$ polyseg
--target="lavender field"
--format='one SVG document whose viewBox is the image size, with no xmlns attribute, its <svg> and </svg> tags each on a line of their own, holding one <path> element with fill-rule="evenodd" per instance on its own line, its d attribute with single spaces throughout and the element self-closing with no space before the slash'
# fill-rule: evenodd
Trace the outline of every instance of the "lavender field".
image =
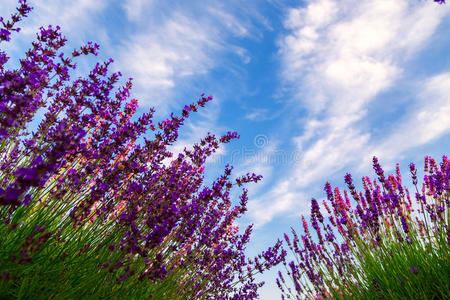
<svg viewBox="0 0 450 300">
<path fill-rule="evenodd" d="M 169 4 L 135 0 L 112 4 L 84 2 L 75 4 L 8 0 L 0 10 L 0 147 L 0 299 L 450 299 L 450 161 L 448 157 L 450 126 L 450 65 L 448 29 L 450 10 L 443 0 L 411 2 L 406 1 L 305 1 L 297 8 L 282 1 L 220 4 L 174 1 Z M 139 32 L 146 21 L 156 34 Z M 107 44 L 88 40 L 92 35 Z M 395 22 L 411 25 L 407 31 Z M 322 53 L 330 56 L 320 63 Z M 403 108 L 410 97 L 410 109 Z M 420 56 L 423 48 L 431 53 Z M 178 95 L 173 88 L 186 91 Z M 407 94 L 408 88 L 418 95 Z"/>
</svg>

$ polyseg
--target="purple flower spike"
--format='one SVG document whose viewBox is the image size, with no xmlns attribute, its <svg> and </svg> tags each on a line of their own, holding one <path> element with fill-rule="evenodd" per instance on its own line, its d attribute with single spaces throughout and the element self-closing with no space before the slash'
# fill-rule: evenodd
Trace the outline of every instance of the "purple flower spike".
<svg viewBox="0 0 450 300">
<path fill-rule="evenodd" d="M 377 292 L 381 293 L 381 290 L 379 286 L 378 281 L 374 278 L 372 281 L 374 286 L 377 291 Z"/>
<path fill-rule="evenodd" d="M 383 182 L 384 184 L 385 180 L 384 172 L 380 165 L 378 161 L 378 158 L 374 156 L 373 159 L 373 169 L 374 169 L 376 174 L 377 174 L 379 179 L 382 184 Z"/>
<path fill-rule="evenodd" d="M 323 224 L 319 227 L 319 207 L 317 202 L 314 198 L 311 203 L 311 214 L 310 223 L 317 233 L 318 243 L 307 231 L 308 225 L 302 216 L 306 235 L 302 236 L 303 244 L 291 248 L 296 260 L 286 264 L 290 269 L 287 274 L 291 279 L 293 286 L 302 278 L 308 280 L 313 289 L 303 289 L 302 297 L 306 293 L 308 299 L 325 299 L 331 297 L 330 289 L 335 288 L 335 282 L 325 284 L 322 276 L 338 276 L 342 278 L 336 285 L 342 290 L 334 289 L 344 298 L 353 298 L 352 291 L 346 289 L 347 282 L 353 282 L 353 275 L 347 275 L 347 271 L 360 267 L 360 262 L 366 258 L 366 254 L 372 255 L 371 249 L 382 247 L 385 241 L 394 242 L 401 244 L 400 253 L 388 252 L 391 257 L 403 258 L 402 251 L 409 248 L 421 239 L 427 239 L 432 234 L 447 238 L 446 243 L 450 245 L 450 231 L 445 221 L 444 216 L 449 204 L 447 194 L 450 189 L 445 187 L 450 186 L 450 161 L 443 155 L 443 162 L 438 165 L 434 159 L 426 156 L 424 184 L 421 192 L 417 187 L 415 195 L 419 205 L 418 210 L 426 218 L 421 220 L 417 217 L 412 217 L 415 208 L 411 200 L 411 193 L 401 185 L 402 180 L 398 163 L 396 169 L 396 174 L 385 175 L 376 157 L 373 158 L 373 165 L 379 181 L 363 177 L 364 192 L 357 192 L 350 174 L 346 174 L 345 181 L 356 202 L 355 208 L 347 196 L 348 191 L 344 190 L 345 201 L 337 187 L 332 194 L 330 183 L 326 184 L 324 189 L 327 194 L 327 199 L 323 202 L 330 216 L 326 219 L 332 224 Z M 368 289 L 376 290 L 380 299 L 384 299 L 383 291 L 385 287 L 383 282 L 373 277 L 372 286 Z M 280 280 L 283 285 L 282 293 L 286 296 L 295 295 L 285 282 Z M 410 169 L 414 184 L 417 184 L 417 171 L 414 164 L 410 164 Z M 409 269 L 411 273 L 418 274 L 421 266 L 416 266 Z M 334 236 L 331 225 L 338 229 L 339 237 Z M 296 275 L 295 269 L 300 269 L 305 275 Z M 323 227 L 325 242 L 323 242 L 320 231 Z M 403 284 L 404 279 L 397 277 L 398 284 Z M 327 208 L 327 202 L 333 204 L 332 209 Z M 441 238 L 439 246 L 443 247 Z M 354 284 L 361 286 L 358 281 Z M 432 222 L 431 227 L 428 219 Z"/>
<path fill-rule="evenodd" d="M 416 185 L 418 181 L 417 180 L 417 171 L 415 167 L 415 164 L 414 163 L 410 163 L 409 168 L 410 166 L 410 172 L 412 176 L 414 186 L 415 185 Z"/>
<path fill-rule="evenodd" d="M 402 214 L 401 219 L 402 227 L 405 233 L 409 233 L 409 226 L 407 222 L 405 217 Z"/>
<path fill-rule="evenodd" d="M 311 203 L 311 213 L 312 217 L 317 218 L 318 221 L 322 223 L 323 223 L 323 217 L 320 211 L 320 208 L 316 199 L 312 198 Z"/>
</svg>

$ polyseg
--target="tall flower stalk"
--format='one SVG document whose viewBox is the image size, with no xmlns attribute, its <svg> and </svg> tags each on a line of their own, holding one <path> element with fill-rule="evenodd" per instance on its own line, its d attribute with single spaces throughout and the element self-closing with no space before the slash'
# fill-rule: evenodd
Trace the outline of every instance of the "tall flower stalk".
<svg viewBox="0 0 450 300">
<path fill-rule="evenodd" d="M 173 115 L 155 125 L 152 120 L 153 109 L 132 121 L 137 108 L 137 100 L 130 99 L 131 79 L 123 86 L 116 88 L 122 74 L 108 72 L 112 60 L 97 64 L 86 77 L 71 80 L 71 72 L 82 55 L 97 55 L 99 45 L 91 43 L 74 50 L 68 56 L 61 51 L 67 41 L 58 27 L 43 27 L 17 69 L 8 69 L 6 65 L 9 59 L 6 53 L 0 52 L 0 299 L 54 298 L 59 299 L 97 298 L 102 299 L 192 299 L 251 299 L 257 297 L 257 290 L 263 283 L 254 283 L 254 275 L 280 262 L 285 254 L 280 248 L 281 241 L 251 261 L 245 257 L 244 251 L 252 230 L 251 225 L 240 234 L 235 222 L 246 211 L 247 191 L 243 188 L 239 203 L 233 207 L 230 194 L 233 187 L 260 180 L 261 176 L 250 173 L 231 181 L 232 168 L 227 166 L 223 174 L 209 187 L 203 185 L 204 167 L 207 158 L 221 145 L 239 137 L 234 131 L 220 137 L 209 134 L 197 144 L 174 157 L 166 148 L 177 140 L 179 129 L 187 117 L 213 99 L 202 95 L 198 101 L 184 107 L 178 116 Z M 20 31 L 15 25 L 30 12 L 31 8 L 25 0 L 20 0 L 17 12 L 8 20 L 1 19 L 0 42 L 9 42 L 14 32 Z M 47 112 L 34 133 L 27 130 L 37 110 L 43 108 Z M 150 132 L 154 138 L 148 139 L 144 135 Z M 142 144 L 136 141 L 143 136 Z"/>
<path fill-rule="evenodd" d="M 365 190 L 359 193 L 354 186 L 352 177 L 349 173 L 344 178 L 348 188 L 343 195 L 337 186 L 333 191 L 329 183 L 325 185 L 327 199 L 322 202 L 328 216 L 323 215 L 318 203 L 314 198 L 311 203 L 311 225 L 315 232 L 315 240 L 311 234 L 306 221 L 303 217 L 304 235 L 299 236 L 293 229 L 293 241 L 285 234 L 285 240 L 296 261 L 285 262 L 286 274 L 279 273 L 277 283 L 282 293 L 282 298 L 297 299 L 444 299 L 450 298 L 450 254 L 450 231 L 449 227 L 450 207 L 450 161 L 445 155 L 439 165 L 428 155 L 425 159 L 425 173 L 423 187 L 418 187 L 417 170 L 414 164 L 409 164 L 414 190 L 410 192 L 407 187 L 402 185 L 402 177 L 397 163 L 396 173 L 386 176 L 376 157 L 373 158 L 373 166 L 378 179 L 370 180 L 368 176 L 361 179 Z M 291 284 L 284 278 L 290 278 Z"/>
</svg>

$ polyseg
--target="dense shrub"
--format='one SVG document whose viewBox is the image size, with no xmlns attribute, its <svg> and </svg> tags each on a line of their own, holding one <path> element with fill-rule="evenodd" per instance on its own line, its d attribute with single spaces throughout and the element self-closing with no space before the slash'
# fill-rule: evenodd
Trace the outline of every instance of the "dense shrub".
<svg viewBox="0 0 450 300">
<path fill-rule="evenodd" d="M 291 238 L 285 234 L 285 239 L 296 261 L 284 262 L 286 273 L 279 273 L 277 283 L 282 292 L 283 297 L 298 299 L 305 296 L 314 299 L 450 299 L 450 230 L 449 226 L 450 206 L 450 161 L 445 155 L 439 166 L 433 158 L 426 156 L 425 161 L 425 174 L 422 188 L 418 188 L 417 169 L 411 162 L 410 169 L 414 191 L 411 195 L 407 187 L 403 186 L 398 164 L 396 174 L 385 175 L 375 156 L 372 164 L 379 179 L 370 180 L 368 176 L 362 178 L 364 191 L 358 192 L 355 187 L 351 175 L 347 174 L 344 178 L 349 190 L 345 190 L 343 196 L 338 187 L 333 190 L 328 182 L 324 187 L 328 198 L 322 202 L 328 216 L 323 215 L 317 200 L 311 199 L 311 224 L 316 234 L 315 243 L 306 220 L 302 216 L 304 232 L 300 237 L 293 228 Z M 287 274 L 291 284 L 285 278 Z"/>
<path fill-rule="evenodd" d="M 238 205 L 233 206 L 229 196 L 233 187 L 260 180 L 261 176 L 249 174 L 231 181 L 231 167 L 227 166 L 224 173 L 209 187 L 203 185 L 205 161 L 220 145 L 238 137 L 234 131 L 220 137 L 210 134 L 193 147 L 173 158 L 167 147 L 175 142 L 183 121 L 213 98 L 202 95 L 197 102 L 184 107 L 179 116 L 172 115 L 158 124 L 152 123 L 153 109 L 133 120 L 138 101 L 130 98 L 131 80 L 117 89 L 121 74 L 108 72 L 112 60 L 96 64 L 87 76 L 71 79 L 77 60 L 84 55 L 97 55 L 98 45 L 90 42 L 67 55 L 61 52 L 67 41 L 58 27 L 41 27 L 36 39 L 16 69 L 7 69 L 9 57 L 0 50 L 0 299 L 80 299 L 84 298 L 107 299 L 140 299 L 148 297 L 168 299 L 206 298 L 211 299 L 238 299 L 255 298 L 262 283 L 255 283 L 253 275 L 279 262 L 283 255 L 279 250 L 281 242 L 250 261 L 243 254 L 252 230 L 251 225 L 240 234 L 235 221 L 246 211 L 247 191 L 243 188 Z M 1 19 L 0 42 L 10 42 L 14 32 L 18 32 L 17 23 L 32 10 L 26 1 L 20 1 L 16 13 L 8 20 Z M 35 132 L 27 131 L 39 108 L 46 112 Z"/>
</svg>

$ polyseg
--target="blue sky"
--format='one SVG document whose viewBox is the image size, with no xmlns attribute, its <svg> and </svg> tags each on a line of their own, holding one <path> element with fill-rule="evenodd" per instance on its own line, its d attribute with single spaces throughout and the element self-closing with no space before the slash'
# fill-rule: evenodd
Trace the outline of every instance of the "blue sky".
<svg viewBox="0 0 450 300">
<path fill-rule="evenodd" d="M 251 222 L 257 225 L 247 252 L 254 254 L 270 246 L 292 226 L 300 230 L 299 216 L 309 214 L 310 198 L 324 199 L 323 185 L 329 180 L 333 186 L 342 186 L 345 173 L 350 172 L 356 180 L 365 174 L 373 177 L 371 158 L 376 155 L 386 170 L 392 171 L 398 161 L 406 178 L 408 162 L 414 162 L 422 166 L 424 155 L 431 155 L 438 160 L 449 151 L 450 139 L 450 6 L 422 0 L 340 0 L 288 1 L 277 0 L 257 1 L 157 1 L 153 0 L 97 1 L 40 0 L 29 2 L 36 8 L 21 26 L 23 30 L 6 49 L 15 58 L 20 57 L 41 25 L 60 25 L 70 42 L 68 50 L 90 40 L 101 44 L 101 59 L 113 58 L 115 69 L 134 79 L 134 97 L 139 98 L 140 112 L 155 106 L 158 120 L 194 101 L 203 93 L 214 95 L 215 100 L 186 123 L 181 133 L 179 142 L 173 146 L 174 153 L 198 141 L 209 132 L 220 135 L 228 131 L 238 131 L 241 138 L 227 145 L 213 157 L 206 168 L 209 181 L 220 175 L 226 162 L 234 165 L 236 175 L 252 172 L 264 175 L 263 181 L 250 187 L 249 212 L 240 222 L 242 228 Z M 273 272 L 262 277 L 268 282 L 261 292 L 261 299 L 278 299 L 279 293 L 273 282 Z M 15 0 L 1 0 L 0 15 L 7 16 L 17 4 Z M 92 66 L 92 59 L 79 64 L 81 74 Z"/>
</svg>

